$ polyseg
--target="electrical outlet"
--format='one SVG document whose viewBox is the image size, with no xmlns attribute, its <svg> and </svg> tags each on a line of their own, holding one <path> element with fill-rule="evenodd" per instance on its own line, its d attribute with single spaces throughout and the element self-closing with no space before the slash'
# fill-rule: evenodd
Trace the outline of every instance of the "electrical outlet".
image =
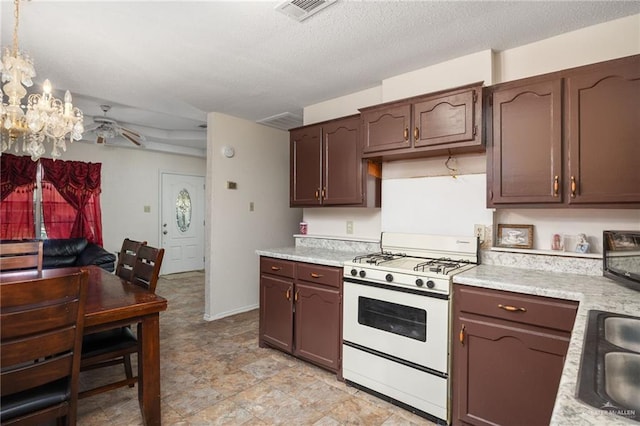
<svg viewBox="0 0 640 426">
<path fill-rule="evenodd" d="M 346 233 L 349 234 L 353 234 L 353 221 L 347 221 L 346 224 Z"/>
<path fill-rule="evenodd" d="M 481 224 L 477 224 L 475 225 L 474 226 L 474 236 L 478 238 L 481 243 L 485 240 L 485 226 Z"/>
</svg>

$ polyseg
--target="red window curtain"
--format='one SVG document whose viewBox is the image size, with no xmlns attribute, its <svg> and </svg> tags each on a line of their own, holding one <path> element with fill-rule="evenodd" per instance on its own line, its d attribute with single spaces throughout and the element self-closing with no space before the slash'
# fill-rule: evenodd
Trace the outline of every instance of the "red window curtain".
<svg viewBox="0 0 640 426">
<path fill-rule="evenodd" d="M 0 185 L 1 189 L 0 208 L 0 239 L 35 239 L 34 210 L 34 191 L 36 183 L 37 163 L 32 161 L 30 157 L 20 156 L 5 153 L 0 156 Z"/>
<path fill-rule="evenodd" d="M 48 238 L 66 238 L 85 237 L 88 241 L 103 246 L 102 235 L 100 198 L 101 186 L 101 163 L 89 163 L 46 159 L 42 158 L 41 162 L 43 170 L 42 183 L 43 205 L 43 218 Z"/>
</svg>

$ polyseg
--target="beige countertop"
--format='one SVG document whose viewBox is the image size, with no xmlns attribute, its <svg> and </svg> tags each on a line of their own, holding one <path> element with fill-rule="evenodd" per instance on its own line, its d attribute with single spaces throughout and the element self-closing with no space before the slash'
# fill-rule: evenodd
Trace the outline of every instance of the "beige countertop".
<svg viewBox="0 0 640 426">
<path fill-rule="evenodd" d="M 587 405 L 576 398 L 578 373 L 581 359 L 584 335 L 587 323 L 588 311 L 594 309 L 636 316 L 640 315 L 640 292 L 629 289 L 601 276 L 583 275 L 500 266 L 480 265 L 477 267 L 455 276 L 454 282 L 466 285 L 569 300 L 579 301 L 579 306 L 568 350 L 551 421 L 552 425 L 582 424 L 587 425 L 639 424 L 636 422 Z M 344 261 L 351 260 L 358 252 L 311 247 L 287 247 L 278 249 L 256 250 L 258 255 L 296 261 L 321 264 L 340 267 Z"/>
</svg>

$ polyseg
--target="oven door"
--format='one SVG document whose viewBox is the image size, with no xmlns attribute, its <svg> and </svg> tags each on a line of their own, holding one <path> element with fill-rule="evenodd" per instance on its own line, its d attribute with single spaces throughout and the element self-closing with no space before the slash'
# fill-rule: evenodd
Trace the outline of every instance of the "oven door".
<svg viewBox="0 0 640 426">
<path fill-rule="evenodd" d="M 428 294 L 399 289 L 381 284 L 373 284 L 345 277 L 344 288 L 343 319 L 343 341 L 376 351 L 388 356 L 413 363 L 446 374 L 448 370 L 449 301 L 440 297 L 433 297 Z"/>
</svg>

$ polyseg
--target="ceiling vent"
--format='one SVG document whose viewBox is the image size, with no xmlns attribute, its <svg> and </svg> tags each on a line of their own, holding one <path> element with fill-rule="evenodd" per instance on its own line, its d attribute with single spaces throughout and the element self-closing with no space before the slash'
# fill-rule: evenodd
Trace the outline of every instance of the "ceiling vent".
<svg viewBox="0 0 640 426">
<path fill-rule="evenodd" d="M 302 21 L 317 13 L 327 7 L 336 2 L 338 0 L 288 0 L 276 6 L 276 9 L 289 17 L 298 21 Z"/>
<path fill-rule="evenodd" d="M 256 121 L 257 123 L 283 130 L 288 130 L 293 128 L 302 126 L 303 124 L 302 118 L 296 115 L 289 112 L 279 114 Z"/>
</svg>

